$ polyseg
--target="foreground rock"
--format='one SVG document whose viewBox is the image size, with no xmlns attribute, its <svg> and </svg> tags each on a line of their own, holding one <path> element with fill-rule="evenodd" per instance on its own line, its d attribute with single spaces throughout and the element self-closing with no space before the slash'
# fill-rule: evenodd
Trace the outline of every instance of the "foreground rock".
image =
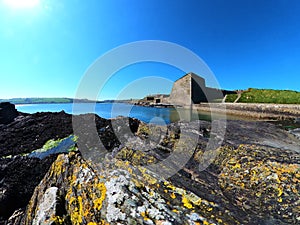
<svg viewBox="0 0 300 225">
<path fill-rule="evenodd" d="M 14 105 L 8 102 L 1 102 L 0 105 L 0 124 L 8 124 L 12 122 L 19 114 L 17 110 L 16 110 Z"/>
<path fill-rule="evenodd" d="M 26 206 L 28 203 L 36 186 L 37 186 L 49 169 L 56 157 L 55 156 L 51 156 L 43 160 L 35 158 L 31 158 L 19 156 L 14 158 L 1 158 L 0 161 L 0 214 L 2 218 L 7 218 L 11 216 L 15 210 Z"/>
<path fill-rule="evenodd" d="M 300 224 L 300 168 L 299 139 L 274 125 L 262 122 L 229 121 L 226 127 L 227 132 L 224 139 L 216 133 L 211 133 L 211 123 L 202 121 L 186 122 L 171 124 L 167 127 L 148 125 L 133 119 L 121 118 L 113 120 L 105 120 L 91 114 L 77 118 L 81 128 L 78 139 L 71 139 L 79 144 L 81 153 L 73 142 L 66 147 L 65 142 L 72 137 L 72 127 L 64 127 L 71 122 L 71 116 L 64 113 L 50 114 L 52 113 L 29 115 L 1 128 L 0 132 L 16 141 L 13 136 L 22 132 L 17 130 L 21 127 L 30 140 L 38 133 L 34 130 L 41 124 L 49 128 L 51 132 L 45 132 L 46 138 L 33 144 L 22 139 L 21 143 L 9 143 L 9 150 L 5 150 L 5 145 L 0 145 L 2 153 L 0 175 L 0 205 L 2 222 L 8 224 L 163 224 Z M 96 125 L 97 136 L 103 144 L 99 150 L 93 145 L 93 136 L 90 132 L 91 123 Z M 206 149 L 210 137 L 223 144 L 215 149 Z M 177 170 L 176 164 L 187 156 L 188 160 Z M 205 170 L 198 169 L 212 158 L 213 160 Z M 161 163 L 158 169 L 150 166 Z M 16 199 L 24 199 L 19 205 Z M 22 145 L 24 141 L 26 148 L 19 149 Z M 171 177 L 163 176 L 162 170 Z M 192 145 L 192 140 L 196 140 L 196 145 Z M 64 154 L 57 154 L 61 149 Z M 8 196 L 17 196 L 15 199 Z M 54 139 L 51 143 L 48 139 Z M 6 209 L 5 205 L 11 206 Z M 61 126 L 62 121 L 65 126 Z"/>
<path fill-rule="evenodd" d="M 225 147 L 219 149 L 220 153 L 214 162 L 207 170 L 200 172 L 195 169 L 198 163 L 201 163 L 201 150 L 197 151 L 195 155 L 184 168 L 168 180 L 163 179 L 140 164 L 133 166 L 134 159 L 126 161 L 116 159 L 110 160 L 103 160 L 99 165 L 83 160 L 79 154 L 59 155 L 47 174 L 36 190 L 24 214 L 23 224 L 43 224 L 55 221 L 62 224 L 193 224 L 299 224 L 300 216 L 299 182 L 300 174 L 299 156 L 285 152 L 281 158 L 276 157 L 271 149 L 254 146 L 241 146 L 237 149 Z M 52 193 L 53 197 L 45 197 Z"/>
</svg>

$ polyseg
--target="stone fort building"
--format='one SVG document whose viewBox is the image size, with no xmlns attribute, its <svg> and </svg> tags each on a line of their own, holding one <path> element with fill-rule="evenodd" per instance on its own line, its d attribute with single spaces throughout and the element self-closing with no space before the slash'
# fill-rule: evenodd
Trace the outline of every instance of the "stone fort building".
<svg viewBox="0 0 300 225">
<path fill-rule="evenodd" d="M 165 95 L 161 94 L 151 95 L 147 96 L 139 101 L 137 104 L 144 105 L 161 106 L 165 105 L 166 106 L 171 105 L 184 106 L 188 106 L 194 104 L 198 104 L 206 102 L 221 102 L 226 94 L 236 94 L 235 91 L 224 90 L 208 87 L 206 87 L 205 79 L 191 72 L 190 72 L 174 82 L 170 95 Z"/>
<path fill-rule="evenodd" d="M 185 105 L 198 104 L 202 102 L 213 102 L 222 100 L 226 94 L 232 94 L 237 93 L 234 91 L 222 90 L 214 88 L 206 87 L 205 79 L 191 72 L 180 78 L 174 82 L 170 96 L 168 100 L 169 104 L 178 105 Z"/>
</svg>

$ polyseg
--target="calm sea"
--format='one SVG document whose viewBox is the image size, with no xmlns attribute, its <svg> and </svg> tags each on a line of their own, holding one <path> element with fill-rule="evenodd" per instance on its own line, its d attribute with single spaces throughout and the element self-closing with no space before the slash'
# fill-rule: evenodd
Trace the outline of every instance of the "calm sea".
<svg viewBox="0 0 300 225">
<path fill-rule="evenodd" d="M 187 120 L 194 119 L 209 120 L 211 119 L 210 114 L 201 114 L 195 113 L 191 114 L 188 110 L 182 109 L 166 108 L 162 108 L 146 107 L 127 104 L 121 103 L 102 103 L 92 104 L 86 103 L 76 104 L 74 108 L 72 104 L 69 103 L 65 104 L 37 104 L 19 105 L 15 105 L 18 111 L 27 113 L 46 112 L 59 112 L 63 110 L 67 113 L 71 114 L 75 114 L 94 113 L 105 119 L 115 118 L 119 116 L 123 116 L 136 118 L 142 121 L 147 123 L 162 124 L 168 124 L 180 120 Z"/>
</svg>

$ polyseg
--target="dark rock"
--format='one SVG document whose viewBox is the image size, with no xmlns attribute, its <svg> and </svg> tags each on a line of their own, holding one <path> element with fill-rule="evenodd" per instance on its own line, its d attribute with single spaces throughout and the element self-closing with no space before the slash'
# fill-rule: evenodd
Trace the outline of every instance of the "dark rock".
<svg viewBox="0 0 300 225">
<path fill-rule="evenodd" d="M 291 135 L 286 131 L 284 129 L 280 129 L 274 124 L 264 122 L 248 121 L 227 121 L 226 132 L 224 142 L 228 145 L 232 145 L 237 147 L 241 144 L 252 144 L 277 148 L 286 149 L 294 151 L 300 152 L 299 144 L 299 140 Z"/>
<path fill-rule="evenodd" d="M 19 114 L 17 110 L 15 109 L 15 105 L 12 104 L 8 102 L 1 102 L 0 105 L 0 124 L 8 124 L 14 121 L 14 120 Z"/>
<path fill-rule="evenodd" d="M 44 176 L 55 159 L 55 156 L 51 156 L 41 160 L 37 158 L 31 158 L 18 156 L 8 159 L 0 159 L 0 217 L 7 218 L 11 216 L 15 210 L 19 208 L 26 207 L 30 199 L 35 188 L 39 183 Z"/>
<path fill-rule="evenodd" d="M 13 214 L 8 220 L 6 224 L 7 225 L 18 225 L 22 224 L 22 219 L 24 216 L 24 214 L 25 208 L 21 208 L 16 210 L 15 211 Z M 1 220 L 0 223 L 1 225 Z"/>
<path fill-rule="evenodd" d="M 49 139 L 59 139 L 64 138 L 72 134 L 72 120 L 71 115 L 62 112 L 58 113 L 51 113 L 21 114 L 12 123 L 0 126 L 0 211 L 0 222 L 9 218 L 16 209 L 26 207 L 33 193 L 34 189 L 45 175 L 51 165 L 57 156 L 51 155 L 42 159 L 25 157 L 24 155 L 42 147 Z M 14 217 L 10 220 L 18 221 Z"/>
<path fill-rule="evenodd" d="M 17 120 L 5 126 L 0 129 L 0 156 L 16 155 L 20 154 L 29 153 L 34 150 L 41 148 L 48 140 L 53 139 L 59 139 L 67 137 L 73 133 L 72 124 L 72 116 L 63 112 L 57 113 L 44 113 L 28 114 L 24 114 L 17 118 Z"/>
</svg>

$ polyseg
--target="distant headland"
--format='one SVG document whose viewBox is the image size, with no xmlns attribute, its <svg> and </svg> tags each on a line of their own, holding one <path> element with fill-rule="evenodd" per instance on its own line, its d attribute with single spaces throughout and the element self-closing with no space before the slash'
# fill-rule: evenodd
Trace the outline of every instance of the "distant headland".
<svg viewBox="0 0 300 225">
<path fill-rule="evenodd" d="M 109 103 L 120 102 L 124 103 L 132 101 L 130 100 L 112 100 L 96 101 L 87 99 L 83 99 L 63 98 L 43 98 L 35 97 L 33 98 L 18 98 L 4 99 L 0 99 L 0 103 L 3 102 L 9 102 L 13 104 L 55 104 L 74 103 L 72 102 L 81 103 Z"/>
</svg>

